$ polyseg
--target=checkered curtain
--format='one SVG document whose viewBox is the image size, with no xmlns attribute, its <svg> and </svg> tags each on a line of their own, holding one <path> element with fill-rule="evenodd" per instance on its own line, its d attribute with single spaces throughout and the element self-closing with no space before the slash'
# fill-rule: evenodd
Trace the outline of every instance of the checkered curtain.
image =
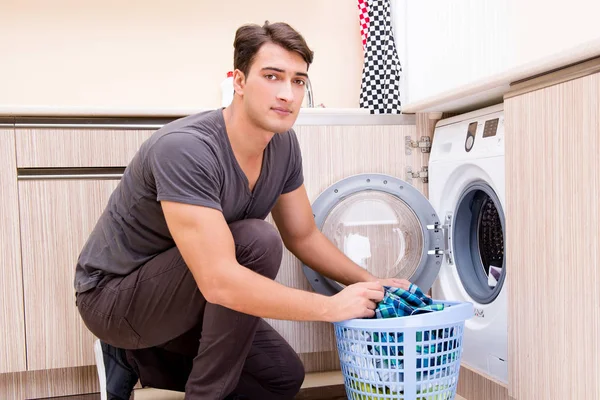
<svg viewBox="0 0 600 400">
<path fill-rule="evenodd" d="M 401 113 L 400 88 L 400 75 L 402 70 L 395 45 L 390 10 L 390 0 L 358 0 L 359 15 L 364 53 L 364 64 L 362 76 L 360 99 L 360 107 L 370 109 L 372 114 L 397 114 Z"/>
</svg>

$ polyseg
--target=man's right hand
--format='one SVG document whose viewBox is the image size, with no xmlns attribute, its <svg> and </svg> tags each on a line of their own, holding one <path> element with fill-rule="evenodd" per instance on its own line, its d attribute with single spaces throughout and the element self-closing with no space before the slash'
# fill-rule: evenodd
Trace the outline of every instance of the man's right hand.
<svg viewBox="0 0 600 400">
<path fill-rule="evenodd" d="M 357 318 L 373 317 L 375 313 L 376 304 L 382 300 L 384 296 L 384 290 L 382 285 L 378 282 L 362 282 L 348 286 L 337 294 L 327 299 L 325 314 L 324 319 L 329 322 L 334 322 Z"/>
</svg>

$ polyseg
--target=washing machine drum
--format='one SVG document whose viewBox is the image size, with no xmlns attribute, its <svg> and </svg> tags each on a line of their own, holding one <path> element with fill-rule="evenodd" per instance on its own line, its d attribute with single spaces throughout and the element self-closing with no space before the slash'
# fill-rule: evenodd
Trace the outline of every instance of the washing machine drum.
<svg viewBox="0 0 600 400">
<path fill-rule="evenodd" d="M 425 291 L 429 290 L 438 274 L 443 254 L 443 234 L 439 227 L 439 219 L 429 201 L 411 185 L 397 178 L 380 174 L 362 174 L 347 178 L 336 183 L 323 192 L 313 203 L 313 212 L 317 226 L 342 252 L 357 264 L 379 278 L 402 278 L 410 280 Z M 344 285 L 321 275 L 304 264 L 303 271 L 314 290 L 319 293 L 330 296 L 342 290 Z"/>
</svg>

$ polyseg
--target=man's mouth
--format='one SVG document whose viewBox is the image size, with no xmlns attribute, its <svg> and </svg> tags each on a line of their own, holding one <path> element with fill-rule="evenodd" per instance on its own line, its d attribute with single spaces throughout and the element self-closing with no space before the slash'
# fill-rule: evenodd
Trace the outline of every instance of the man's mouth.
<svg viewBox="0 0 600 400">
<path fill-rule="evenodd" d="M 285 115 L 283 116 L 289 115 L 293 112 L 289 109 L 281 107 L 273 107 L 272 110 L 281 115 Z"/>
</svg>

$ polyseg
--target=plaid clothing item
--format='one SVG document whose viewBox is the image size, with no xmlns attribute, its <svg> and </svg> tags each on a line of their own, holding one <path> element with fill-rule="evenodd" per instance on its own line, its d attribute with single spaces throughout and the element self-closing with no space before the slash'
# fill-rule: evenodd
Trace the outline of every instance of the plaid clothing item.
<svg viewBox="0 0 600 400">
<path fill-rule="evenodd" d="M 408 290 L 386 286 L 384 287 L 385 293 L 383 300 L 377 306 L 375 313 L 376 319 L 407 316 L 436 311 L 440 311 L 444 309 L 444 304 L 433 304 L 432 300 L 424 294 L 420 288 L 413 284 L 411 284 Z"/>
<path fill-rule="evenodd" d="M 411 284 L 408 290 L 388 286 L 384 286 L 385 294 L 383 300 L 379 302 L 375 311 L 375 318 L 379 319 L 384 318 L 390 318 L 407 316 L 436 311 L 440 311 L 444 309 L 444 304 L 433 304 L 432 299 L 426 296 L 418 286 Z M 396 335 L 392 333 L 381 335 L 376 332 L 373 335 L 373 342 L 378 343 L 403 343 L 403 334 L 398 332 L 396 341 Z M 387 345 L 374 345 L 372 349 L 372 354 L 388 356 L 402 356 L 401 350 L 397 355 L 395 350 L 396 346 Z M 417 342 L 429 341 L 429 331 L 425 331 L 425 338 L 423 339 L 422 331 L 417 333 Z M 417 345 L 417 354 L 429 354 L 430 347 Z M 391 359 L 391 367 L 396 367 L 396 360 Z M 433 333 L 431 340 L 435 340 L 435 331 Z M 435 353 L 435 345 L 431 350 Z M 385 360 L 386 367 L 390 368 Z M 449 333 L 446 327 L 446 335 Z"/>
</svg>

